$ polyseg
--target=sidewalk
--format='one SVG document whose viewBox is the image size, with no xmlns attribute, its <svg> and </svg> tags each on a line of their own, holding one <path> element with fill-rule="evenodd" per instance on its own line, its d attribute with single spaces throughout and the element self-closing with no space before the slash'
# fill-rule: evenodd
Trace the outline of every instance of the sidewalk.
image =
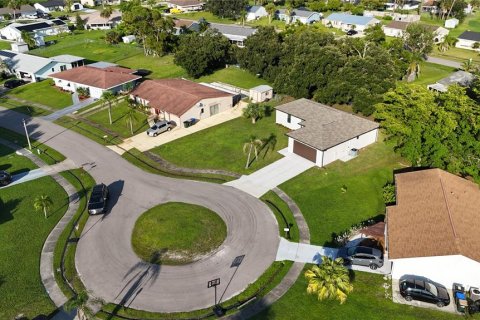
<svg viewBox="0 0 480 320">
<path fill-rule="evenodd" d="M 43 119 L 49 121 L 54 121 L 61 117 L 74 112 L 88 105 L 93 103 L 95 100 L 91 97 L 82 101 L 75 99 L 75 95 L 71 98 L 74 100 L 74 104 L 70 106 L 54 112 L 46 116 L 40 117 Z"/>
<path fill-rule="evenodd" d="M 245 175 L 238 179 L 225 183 L 225 185 L 231 186 L 250 194 L 258 198 L 270 190 L 302 173 L 315 165 L 314 163 L 299 156 L 288 152 L 286 148 L 279 151 L 279 153 L 283 154 L 285 157 L 276 161 L 269 165 L 249 175 Z"/>
<path fill-rule="evenodd" d="M 228 110 L 211 117 L 201 120 L 194 125 L 188 128 L 184 128 L 180 124 L 175 128 L 169 132 L 163 133 L 156 137 L 150 137 L 144 132 L 127 139 L 116 148 L 110 148 L 121 155 L 127 150 L 135 148 L 143 152 L 183 137 L 200 131 L 234 119 L 242 116 L 242 108 L 240 104 Z"/>
</svg>

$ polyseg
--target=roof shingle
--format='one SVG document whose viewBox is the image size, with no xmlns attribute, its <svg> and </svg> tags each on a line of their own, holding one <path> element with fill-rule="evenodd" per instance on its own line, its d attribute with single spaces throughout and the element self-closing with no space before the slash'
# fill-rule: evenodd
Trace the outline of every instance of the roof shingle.
<svg viewBox="0 0 480 320">
<path fill-rule="evenodd" d="M 88 86 L 104 89 L 109 89 L 141 78 L 141 77 L 113 69 L 107 70 L 109 68 L 103 69 L 87 66 L 83 66 L 50 75 L 50 77 L 64 80 Z"/>
</svg>

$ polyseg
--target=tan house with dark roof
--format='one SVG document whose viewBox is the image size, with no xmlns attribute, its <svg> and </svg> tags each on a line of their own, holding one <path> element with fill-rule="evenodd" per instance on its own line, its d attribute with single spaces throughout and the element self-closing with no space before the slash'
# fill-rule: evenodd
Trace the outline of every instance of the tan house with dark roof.
<svg viewBox="0 0 480 320">
<path fill-rule="evenodd" d="M 301 156 L 313 162 L 318 166 L 322 167 L 337 160 L 347 161 L 355 157 L 359 149 L 363 148 L 377 141 L 378 129 L 379 125 L 375 122 L 360 117 L 307 99 L 300 99 L 276 107 L 276 122 L 294 131 L 287 133 L 288 139 L 288 151 Z"/>
<path fill-rule="evenodd" d="M 403 37 L 406 30 L 408 26 L 411 22 L 401 21 L 393 21 L 388 24 L 383 26 L 382 28 L 386 36 L 401 38 Z M 443 42 L 448 34 L 449 34 L 449 30 L 440 26 L 426 25 L 431 32 L 433 33 L 434 37 L 434 42 L 439 43 Z"/>
<path fill-rule="evenodd" d="M 392 273 L 392 279 L 400 279 L 405 275 L 416 275 L 425 277 L 442 284 L 451 289 L 454 282 L 468 286 L 480 287 L 480 190 L 478 185 L 467 180 L 439 169 L 430 169 L 405 173 L 395 174 L 396 194 L 396 205 L 387 207 L 387 247 L 389 259 L 393 262 Z"/>
<path fill-rule="evenodd" d="M 135 70 L 133 70 L 116 66 L 108 66 L 104 68 L 94 67 L 88 65 L 52 74 L 49 77 L 53 79 L 56 86 L 67 91 L 76 92 L 78 88 L 86 88 L 90 91 L 90 96 L 94 98 L 100 98 L 105 91 L 109 91 L 115 93 L 126 90 L 127 87 L 133 87 L 136 81 L 142 78 L 141 76 L 135 75 Z"/>
<path fill-rule="evenodd" d="M 178 124 L 193 118 L 201 120 L 227 110 L 233 106 L 233 95 L 229 93 L 201 84 L 182 79 L 159 79 L 155 80 L 146 80 L 131 92 L 131 97 L 143 105 L 151 108 L 151 112 L 168 121 L 174 121 Z"/>
</svg>

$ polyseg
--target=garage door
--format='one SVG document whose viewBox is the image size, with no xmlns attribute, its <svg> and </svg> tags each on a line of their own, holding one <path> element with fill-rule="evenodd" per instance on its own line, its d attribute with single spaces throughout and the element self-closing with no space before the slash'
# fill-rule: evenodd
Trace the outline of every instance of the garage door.
<svg viewBox="0 0 480 320">
<path fill-rule="evenodd" d="M 293 152 L 296 154 L 313 162 L 316 162 L 316 158 L 317 150 L 313 148 L 306 145 L 295 140 L 294 139 Z"/>
</svg>

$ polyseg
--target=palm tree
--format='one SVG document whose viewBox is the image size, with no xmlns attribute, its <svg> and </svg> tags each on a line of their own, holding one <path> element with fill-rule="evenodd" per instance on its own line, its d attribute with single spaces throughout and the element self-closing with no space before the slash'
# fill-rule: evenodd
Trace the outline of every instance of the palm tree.
<svg viewBox="0 0 480 320">
<path fill-rule="evenodd" d="M 21 7 L 24 3 L 25 4 L 24 0 L 8 0 L 7 5 L 7 7 L 13 10 L 14 14 L 13 13 L 14 21 L 16 21 L 16 11 L 21 9 Z"/>
<path fill-rule="evenodd" d="M 247 170 L 251 163 L 250 162 L 252 152 L 254 152 L 255 156 L 252 160 L 252 162 L 257 158 L 258 154 L 258 148 L 259 148 L 263 145 L 263 141 L 257 138 L 257 137 L 253 135 L 251 136 L 250 136 L 248 141 L 244 143 L 243 150 L 244 153 L 248 154 L 245 168 Z"/>
<path fill-rule="evenodd" d="M 265 8 L 269 16 L 269 24 L 271 24 L 273 15 L 275 14 L 276 10 L 276 8 L 274 4 L 273 3 L 269 3 Z"/>
<path fill-rule="evenodd" d="M 342 305 L 347 300 L 347 294 L 353 290 L 353 286 L 350 282 L 348 270 L 343 265 L 343 258 L 338 258 L 333 260 L 326 256 L 322 256 L 322 262 L 319 266 L 315 265 L 311 269 L 306 271 L 304 275 L 308 282 L 307 293 L 310 294 L 317 294 L 318 300 L 335 299 L 339 300 Z"/>
<path fill-rule="evenodd" d="M 106 18 L 108 20 L 112 14 L 113 12 L 113 10 L 111 6 L 107 6 L 103 8 L 100 14 L 100 15 L 102 18 Z"/>
<path fill-rule="evenodd" d="M 128 109 L 124 116 L 126 116 L 125 117 L 127 124 L 130 128 L 131 133 L 133 136 L 133 123 L 137 121 L 137 112 L 134 108 L 130 107 L 128 107 Z"/>
<path fill-rule="evenodd" d="M 254 103 L 249 103 L 247 107 L 243 110 L 243 116 L 247 118 L 251 118 L 252 122 L 252 124 L 255 124 L 257 120 L 265 116 L 266 112 L 266 107 L 264 104 Z"/>
<path fill-rule="evenodd" d="M 114 98 L 115 100 L 115 95 L 110 91 L 104 91 L 101 97 L 102 104 L 103 103 L 108 105 L 108 110 L 110 126 L 112 124 L 112 120 L 111 109 Z"/>
<path fill-rule="evenodd" d="M 475 66 L 473 62 L 472 58 L 469 59 L 462 63 L 461 68 L 463 70 L 467 72 L 470 72 L 474 70 L 475 68 Z"/>
<path fill-rule="evenodd" d="M 89 299 L 88 293 L 85 291 L 80 291 L 79 293 L 66 303 L 65 302 L 64 308 L 67 312 L 72 311 L 76 309 L 77 315 L 78 320 L 88 320 L 94 318 L 94 313 L 89 309 L 88 305 L 89 301 L 92 304 L 99 304 L 103 305 L 105 302 L 101 299 L 97 298 Z"/>
<path fill-rule="evenodd" d="M 46 219 L 47 217 L 47 212 L 51 207 L 53 204 L 52 200 L 51 199 L 48 195 L 40 195 L 35 198 L 33 206 L 36 211 L 43 211 L 45 216 Z"/>
<path fill-rule="evenodd" d="M 444 52 L 448 50 L 452 47 L 454 46 L 457 41 L 458 40 L 454 37 L 449 35 L 447 35 L 443 42 L 442 42 L 438 44 L 438 48 L 440 52 Z"/>
<path fill-rule="evenodd" d="M 65 10 L 64 8 L 65 12 L 69 13 L 71 12 L 71 8 L 73 4 L 73 0 L 64 0 Z"/>
<path fill-rule="evenodd" d="M 240 17 L 242 22 L 242 26 L 245 26 L 245 22 L 247 14 L 247 12 L 244 8 L 240 13 Z"/>
</svg>

